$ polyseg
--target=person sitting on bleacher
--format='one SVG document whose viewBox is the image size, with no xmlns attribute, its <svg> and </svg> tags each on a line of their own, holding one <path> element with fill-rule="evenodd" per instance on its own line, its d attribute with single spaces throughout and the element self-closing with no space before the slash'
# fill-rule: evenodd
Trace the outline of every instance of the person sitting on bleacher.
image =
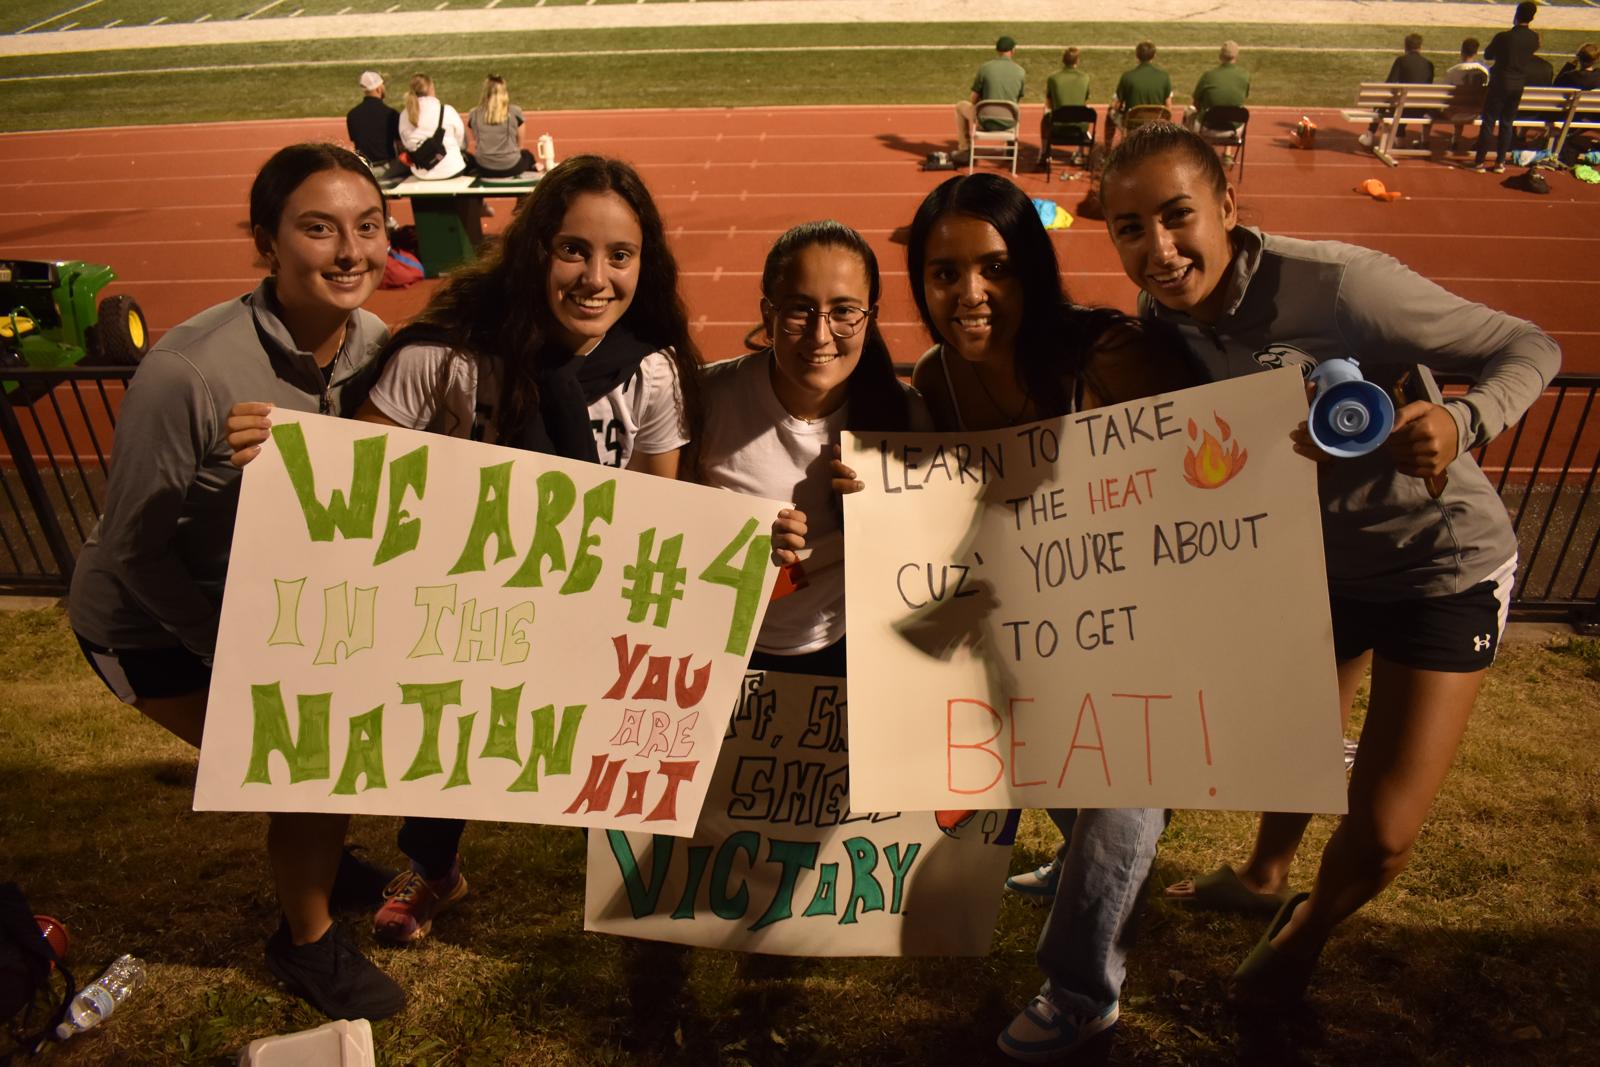
<svg viewBox="0 0 1600 1067">
<path fill-rule="evenodd" d="M 1392 84 L 1432 84 L 1436 78 L 1434 64 L 1422 54 L 1423 37 L 1418 33 L 1412 33 L 1405 36 L 1403 43 L 1404 52 L 1393 61 L 1385 82 Z M 1374 118 L 1368 129 L 1359 139 L 1360 144 L 1370 147 L 1373 143 L 1380 125 L 1381 118 Z M 1395 131 L 1397 138 L 1404 138 L 1404 124 Z M 1414 108 L 1411 113 L 1403 117 L 1417 117 Z"/>
<path fill-rule="evenodd" d="M 1478 58 L 1479 42 L 1474 36 L 1463 39 L 1460 51 L 1460 61 L 1444 71 L 1443 81 L 1456 88 L 1456 100 L 1441 115 L 1441 120 L 1452 124 L 1453 128 L 1449 149 L 1453 152 L 1459 148 L 1464 126 L 1475 120 L 1482 108 L 1483 90 L 1488 84 L 1490 71 Z"/>
<path fill-rule="evenodd" d="M 386 92 L 383 76 L 373 70 L 360 74 L 359 84 L 364 94 L 363 99 L 346 114 L 347 134 L 355 150 L 381 179 L 389 177 L 391 168 L 403 173 L 406 169 L 396 158 L 399 135 L 399 113 L 384 102 Z"/>
<path fill-rule="evenodd" d="M 1498 135 L 1494 142 L 1497 152 L 1494 173 L 1504 173 L 1514 133 L 1514 123 L 1524 87 L 1535 83 L 1530 75 L 1541 40 L 1529 25 L 1537 12 L 1537 4 L 1529 0 L 1523 0 L 1515 9 L 1513 29 L 1496 34 L 1485 51 L 1485 58 L 1493 64 L 1475 151 L 1474 169 L 1488 171 L 1487 155 L 1498 123 Z"/>
<path fill-rule="evenodd" d="M 1062 68 L 1048 78 L 1046 88 L 1046 106 L 1041 125 L 1041 144 L 1051 144 L 1061 140 L 1060 133 L 1052 133 L 1052 114 L 1057 108 L 1071 106 L 1086 106 L 1091 92 L 1090 76 L 1079 68 L 1079 48 L 1072 46 L 1066 48 L 1062 55 Z M 1080 133 L 1087 130 L 1087 123 L 1072 123 L 1059 126 L 1058 130 L 1075 129 Z M 1082 162 L 1081 149 L 1075 149 L 1072 161 L 1075 166 Z"/>
<path fill-rule="evenodd" d="M 1160 106 L 1170 108 L 1172 93 L 1171 79 L 1167 72 L 1153 64 L 1157 49 L 1153 43 L 1147 40 L 1136 44 L 1135 54 L 1138 64 L 1121 75 L 1116 90 L 1115 99 L 1109 112 L 1106 145 L 1110 148 L 1116 130 L 1123 128 L 1126 112 L 1130 109 L 1142 106 Z"/>
<path fill-rule="evenodd" d="M 480 103 L 468 113 L 467 127 L 472 136 L 472 150 L 465 155 L 470 172 L 487 177 L 505 177 L 536 171 L 538 167 L 532 153 L 522 146 L 522 129 L 525 121 L 522 108 L 510 103 L 506 79 L 493 73 L 486 78 Z"/>
<path fill-rule="evenodd" d="M 1577 50 L 1574 60 L 1565 64 L 1557 74 L 1554 83 L 1558 87 L 1578 88 L 1586 91 L 1600 88 L 1600 69 L 1596 68 L 1597 60 L 1600 60 L 1600 45 L 1589 41 Z"/>
<path fill-rule="evenodd" d="M 400 139 L 408 155 L 408 162 L 414 177 L 425 180 L 435 180 L 456 177 L 464 172 L 467 165 L 461 151 L 465 136 L 462 118 L 454 108 L 437 99 L 432 78 L 421 72 L 412 76 L 404 110 L 399 120 Z M 418 151 L 441 129 L 443 154 L 429 166 L 420 165 L 423 158 Z"/>
<path fill-rule="evenodd" d="M 1250 73 L 1237 64 L 1240 49 L 1236 42 L 1229 40 L 1222 43 L 1219 53 L 1219 65 L 1203 73 L 1197 82 L 1193 94 L 1193 100 L 1184 117 L 1184 123 L 1197 133 L 1201 132 L 1205 114 L 1209 108 L 1218 106 L 1243 107 L 1249 94 L 1251 79 Z M 1225 166 L 1232 162 L 1232 150 L 1224 151 L 1223 161 Z"/>
<path fill-rule="evenodd" d="M 1021 102 L 1025 86 L 1025 70 L 1012 59 L 1017 42 L 1010 35 L 1003 35 L 996 41 L 997 56 L 981 65 L 974 78 L 968 99 L 959 102 L 955 107 L 958 131 L 957 159 L 965 163 L 971 150 L 970 131 L 975 123 L 983 130 L 1011 129 L 1013 124 L 1008 120 L 988 116 L 980 122 L 976 117 L 976 105 L 982 100 L 1000 100 Z"/>
</svg>

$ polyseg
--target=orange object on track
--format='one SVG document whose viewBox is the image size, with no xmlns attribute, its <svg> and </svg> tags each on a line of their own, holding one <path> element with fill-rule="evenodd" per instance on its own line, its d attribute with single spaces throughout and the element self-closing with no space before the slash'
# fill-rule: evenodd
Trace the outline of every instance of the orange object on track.
<svg viewBox="0 0 1600 1067">
<path fill-rule="evenodd" d="M 1355 191 L 1368 195 L 1377 200 L 1389 202 L 1401 199 L 1403 194 L 1397 191 L 1389 191 L 1379 179 L 1366 179 L 1355 187 Z"/>
</svg>

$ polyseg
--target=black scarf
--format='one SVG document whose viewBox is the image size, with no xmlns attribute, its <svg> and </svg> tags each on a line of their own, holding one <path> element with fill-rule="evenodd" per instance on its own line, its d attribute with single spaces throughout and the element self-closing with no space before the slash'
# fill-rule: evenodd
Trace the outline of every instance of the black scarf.
<svg viewBox="0 0 1600 1067">
<path fill-rule="evenodd" d="M 501 428 L 501 443 L 522 449 L 596 463 L 600 460 L 588 414 L 588 405 L 631 379 L 646 356 L 658 350 L 620 325 L 611 329 L 596 347 L 581 357 L 549 345 L 539 357 L 535 378 L 538 394 L 538 407 L 528 413 L 521 426 Z M 389 344 L 393 352 L 409 344 L 451 346 L 453 341 L 445 329 L 424 322 L 405 326 Z M 502 376 L 508 371 L 502 358 Z"/>
</svg>

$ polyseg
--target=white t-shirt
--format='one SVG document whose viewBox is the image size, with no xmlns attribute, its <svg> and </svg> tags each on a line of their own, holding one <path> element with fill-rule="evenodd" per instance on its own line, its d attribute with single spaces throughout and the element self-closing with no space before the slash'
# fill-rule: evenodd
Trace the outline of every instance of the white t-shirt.
<svg viewBox="0 0 1600 1067">
<path fill-rule="evenodd" d="M 491 360 L 456 352 L 444 346 L 408 345 L 395 353 L 370 394 L 370 401 L 386 416 L 403 427 L 500 444 L 495 410 L 500 398 L 498 366 Z M 636 450 L 649 456 L 669 452 L 688 444 L 675 363 L 665 350 L 647 355 L 626 382 L 589 404 L 588 410 L 601 464 L 624 468 Z"/>
<path fill-rule="evenodd" d="M 465 161 L 462 152 L 465 133 L 461 117 L 452 106 L 443 104 L 434 96 L 418 98 L 418 122 L 413 126 L 406 111 L 402 109 L 399 119 L 399 133 L 402 144 L 408 152 L 415 149 L 433 134 L 440 121 L 440 108 L 443 107 L 443 145 L 446 155 L 433 167 L 425 169 L 413 167 L 412 172 L 416 177 L 426 180 L 454 177 L 465 171 Z"/>
<path fill-rule="evenodd" d="M 706 414 L 701 446 L 701 478 L 707 485 L 791 502 L 806 515 L 809 561 L 803 564 L 808 584 L 770 604 L 755 645 L 759 651 L 779 655 L 797 655 L 822 649 L 837 642 L 845 634 L 842 508 L 831 487 L 832 446 L 839 442 L 848 417 L 848 405 L 811 423 L 787 414 L 771 385 L 771 350 L 706 366 L 702 376 L 702 395 Z M 932 427 L 920 397 L 907 387 L 914 429 Z"/>
</svg>

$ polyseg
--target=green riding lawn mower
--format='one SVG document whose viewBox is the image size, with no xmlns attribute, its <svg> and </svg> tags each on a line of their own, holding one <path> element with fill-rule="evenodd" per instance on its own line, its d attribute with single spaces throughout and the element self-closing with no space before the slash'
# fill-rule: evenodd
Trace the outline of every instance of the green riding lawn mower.
<svg viewBox="0 0 1600 1067">
<path fill-rule="evenodd" d="M 122 366 L 136 365 L 150 346 L 147 323 L 137 303 L 127 295 L 110 296 L 95 303 L 100 291 L 116 277 L 111 267 L 74 260 L 62 261 L 0 260 L 0 378 L 6 370 L 28 368 L 55 370 L 79 365 Z M 4 391 L 14 400 L 26 402 L 49 390 L 50 383 L 44 379 L 4 380 Z"/>
</svg>

